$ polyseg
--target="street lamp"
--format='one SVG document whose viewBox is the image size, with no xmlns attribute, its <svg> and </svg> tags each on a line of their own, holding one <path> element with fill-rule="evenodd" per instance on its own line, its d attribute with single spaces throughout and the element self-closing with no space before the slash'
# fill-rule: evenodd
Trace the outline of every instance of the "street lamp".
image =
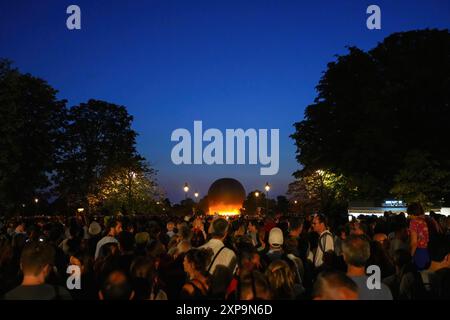
<svg viewBox="0 0 450 320">
<path fill-rule="evenodd" d="M 38 213 L 38 207 L 39 199 L 38 198 L 34 198 L 34 201 L 36 205 L 35 208 L 35 215 L 39 214 Z"/>
<path fill-rule="evenodd" d="M 189 187 L 187 182 L 186 182 L 183 189 L 185 193 L 185 199 L 187 199 L 187 194 L 189 190 Z"/>
<path fill-rule="evenodd" d="M 199 195 L 198 191 L 195 191 L 194 196 L 196 199 L 196 203 L 195 201 L 192 209 L 193 211 L 193 215 L 197 214 L 196 213 L 196 212 L 198 205 L 198 199 Z"/>
<path fill-rule="evenodd" d="M 255 204 L 257 213 L 260 207 L 258 205 L 260 193 L 259 191 L 255 191 L 254 193 L 255 199 Z"/>
<path fill-rule="evenodd" d="M 271 187 L 270 186 L 268 182 L 267 181 L 265 186 L 266 196 L 266 214 L 268 214 L 268 194 L 270 190 Z"/>
</svg>

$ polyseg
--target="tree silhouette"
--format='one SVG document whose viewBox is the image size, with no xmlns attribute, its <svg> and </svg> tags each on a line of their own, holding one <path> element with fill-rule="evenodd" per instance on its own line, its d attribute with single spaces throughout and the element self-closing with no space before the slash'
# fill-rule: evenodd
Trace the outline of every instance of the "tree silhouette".
<svg viewBox="0 0 450 320">
<path fill-rule="evenodd" d="M 133 117 L 129 115 L 125 107 L 98 100 L 90 100 L 87 102 L 73 107 L 69 110 L 62 155 L 58 164 L 57 189 L 61 197 L 65 198 L 70 207 L 82 205 L 89 208 L 97 201 L 105 198 L 100 193 L 112 188 L 112 180 L 122 182 L 127 179 L 118 177 L 123 176 L 129 177 L 131 173 L 142 175 L 150 170 L 145 164 L 142 157 L 137 153 L 135 146 L 137 133 L 131 128 Z M 126 189 L 126 194 L 129 195 L 129 188 L 124 182 L 122 186 Z"/>
<path fill-rule="evenodd" d="M 367 53 L 351 46 L 348 54 L 337 57 L 337 61 L 329 63 L 327 69 L 317 87 L 318 94 L 313 103 L 305 109 L 305 120 L 295 123 L 296 132 L 291 137 L 295 139 L 297 150 L 297 160 L 304 167 L 301 171 L 327 170 L 338 175 L 343 174 L 351 184 L 358 187 L 358 198 L 382 198 L 388 196 L 405 165 L 405 158 L 414 150 L 428 154 L 439 164 L 439 170 L 450 171 L 450 150 L 447 139 L 450 114 L 450 37 L 448 30 L 426 30 L 394 33 Z M 426 176 L 416 176 L 417 183 L 425 187 L 429 181 Z"/>
<path fill-rule="evenodd" d="M 42 202 L 51 184 L 51 178 L 56 167 L 56 163 L 59 147 L 61 145 L 65 115 L 65 100 L 60 100 L 56 98 L 57 91 L 50 86 L 46 81 L 28 74 L 23 74 L 11 66 L 11 62 L 6 60 L 0 60 L 0 177 L 0 211 L 8 214 L 20 212 L 24 208 L 33 207 L 33 198 L 38 197 Z"/>
</svg>

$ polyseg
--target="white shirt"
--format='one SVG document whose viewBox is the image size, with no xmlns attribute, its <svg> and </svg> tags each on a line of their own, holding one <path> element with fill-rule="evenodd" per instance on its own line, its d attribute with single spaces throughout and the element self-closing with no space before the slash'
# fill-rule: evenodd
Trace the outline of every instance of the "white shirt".
<svg viewBox="0 0 450 320">
<path fill-rule="evenodd" d="M 224 248 L 219 254 L 216 258 L 214 262 L 209 271 L 210 274 L 214 274 L 217 265 L 221 265 L 230 268 L 233 272 L 237 262 L 235 253 L 229 248 Z M 199 248 L 208 249 L 212 249 L 214 254 L 212 258 L 213 259 L 224 245 L 222 241 L 217 239 L 212 239 Z"/>
<path fill-rule="evenodd" d="M 332 235 L 327 229 L 320 234 L 319 239 L 318 247 L 317 248 L 314 256 L 313 261 L 315 267 L 320 267 L 323 263 L 323 256 L 324 252 L 333 251 L 334 251 L 334 240 Z"/>
</svg>

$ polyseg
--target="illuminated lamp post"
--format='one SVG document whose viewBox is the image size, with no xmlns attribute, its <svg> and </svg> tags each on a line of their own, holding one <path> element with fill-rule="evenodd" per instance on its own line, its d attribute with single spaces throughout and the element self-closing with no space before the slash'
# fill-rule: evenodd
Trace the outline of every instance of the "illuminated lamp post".
<svg viewBox="0 0 450 320">
<path fill-rule="evenodd" d="M 266 196 L 266 214 L 268 214 L 268 195 L 271 188 L 268 182 L 267 181 L 265 186 Z"/>
</svg>

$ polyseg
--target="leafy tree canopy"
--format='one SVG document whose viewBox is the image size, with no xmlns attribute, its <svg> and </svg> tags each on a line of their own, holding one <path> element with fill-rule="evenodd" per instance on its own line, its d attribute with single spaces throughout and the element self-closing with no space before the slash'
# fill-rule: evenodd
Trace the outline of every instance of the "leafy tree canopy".
<svg viewBox="0 0 450 320">
<path fill-rule="evenodd" d="M 404 175 L 405 160 L 414 149 L 426 154 L 439 170 L 450 171 L 450 148 L 448 142 L 448 120 L 450 116 L 450 37 L 448 30 L 426 30 L 394 33 L 368 52 L 350 46 L 348 54 L 337 57 L 336 61 L 330 63 L 317 87 L 318 94 L 313 103 L 306 108 L 304 120 L 294 124 L 297 131 L 292 135 L 297 147 L 297 159 L 304 171 L 327 170 L 336 174 L 345 176 L 351 184 L 358 187 L 358 198 L 380 198 L 388 196 L 394 185 Z M 429 182 L 428 177 L 415 175 L 416 183 L 426 186 Z M 400 195 L 398 183 L 393 193 Z"/>
</svg>

